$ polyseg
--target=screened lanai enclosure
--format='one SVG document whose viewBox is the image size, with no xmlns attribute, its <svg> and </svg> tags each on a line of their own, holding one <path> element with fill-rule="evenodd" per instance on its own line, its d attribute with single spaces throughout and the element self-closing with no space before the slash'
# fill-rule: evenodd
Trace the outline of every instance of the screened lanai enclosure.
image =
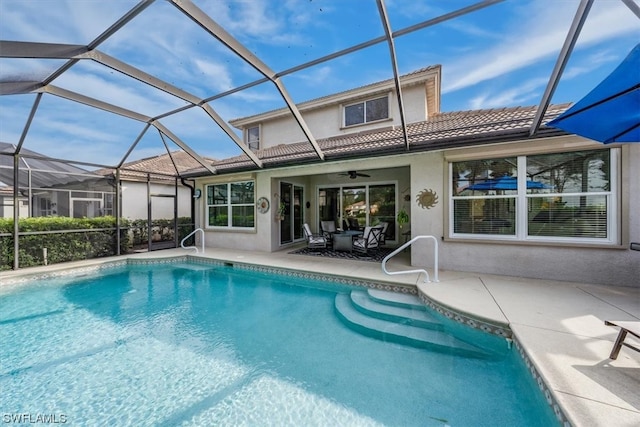
<svg viewBox="0 0 640 427">
<path fill-rule="evenodd" d="M 193 230 L 192 197 L 192 185 L 174 175 L 139 171 L 140 164 L 144 165 L 144 160 L 118 170 L 103 168 L 91 171 L 65 162 L 47 158 L 37 153 L 24 149 L 20 156 L 15 156 L 16 145 L 1 143 L 2 152 L 11 154 L 0 156 L 0 182 L 12 184 L 0 186 L 0 246 L 2 250 L 2 269 L 11 268 L 11 250 L 17 247 L 23 267 L 128 253 L 134 251 L 163 249 L 177 246 L 180 240 Z M 129 202 L 126 209 L 121 208 L 123 191 L 132 195 L 123 197 Z M 14 238 L 16 224 L 18 228 L 17 246 Z M 172 154 L 180 159 L 180 153 Z"/>
<path fill-rule="evenodd" d="M 0 8 L 0 270 L 176 246 L 194 227 L 195 176 L 257 171 L 305 162 L 328 162 L 335 160 L 321 148 L 298 104 L 385 79 L 393 79 L 406 150 L 410 147 L 399 75 L 440 63 L 442 57 L 456 51 L 462 60 L 450 66 L 452 79 L 441 89 L 452 94 L 442 100 L 456 99 L 456 91 L 470 78 L 480 82 L 497 76 L 484 66 L 488 56 L 468 53 L 499 38 L 486 36 L 485 29 L 468 26 L 470 21 L 499 24 L 495 17 L 507 13 L 505 0 L 411 1 L 320 1 L 278 2 L 260 1 L 118 0 L 103 2 L 28 0 L 2 0 Z M 600 3 L 583 0 L 556 5 L 555 16 L 562 18 L 560 44 L 529 61 L 543 68 L 545 89 L 529 134 L 535 135 L 553 95 L 566 90 L 560 79 L 590 13 L 600 16 L 618 7 L 640 18 L 640 9 L 634 0 Z M 287 108 L 312 156 L 305 158 L 267 158 L 259 147 L 260 129 L 236 129 L 232 119 Z M 535 0 L 522 7 L 532 15 L 543 11 Z M 533 28 L 524 38 L 532 40 L 545 34 Z M 490 48 L 495 54 L 508 47 L 498 44 Z M 458 50 L 463 44 L 469 47 L 466 54 Z M 595 83 L 600 76 L 587 77 Z M 590 28 L 598 30 L 596 19 Z"/>
</svg>

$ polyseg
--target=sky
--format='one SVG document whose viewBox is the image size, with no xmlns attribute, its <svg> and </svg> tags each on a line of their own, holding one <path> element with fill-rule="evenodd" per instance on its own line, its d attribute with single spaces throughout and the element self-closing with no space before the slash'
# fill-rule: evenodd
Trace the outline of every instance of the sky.
<svg viewBox="0 0 640 427">
<path fill-rule="evenodd" d="M 400 75 L 436 64 L 442 65 L 441 112 L 539 105 L 579 4 L 579 0 L 508 0 L 398 37 L 394 41 Z M 375 0 L 202 0 L 193 2 L 274 72 L 280 72 L 385 35 Z M 169 1 L 156 0 L 125 26 L 98 46 L 98 50 L 203 99 L 260 80 L 264 76 L 184 15 Z M 51 157 L 112 166 L 120 162 L 136 139 L 140 139 L 126 161 L 166 153 L 164 142 L 173 150 L 179 148 L 152 127 L 145 133 L 143 123 L 47 94 L 42 97 L 22 147 Z M 87 45 L 137 4 L 136 0 L 0 0 L 0 40 Z M 640 19 L 620 0 L 595 0 L 562 76 L 550 102 L 554 104 L 578 101 L 611 72 L 640 40 Z M 294 102 L 298 103 L 394 77 L 387 43 L 378 44 L 286 75 L 281 80 Z M 51 84 L 154 117 L 184 106 L 185 102 L 90 60 L 81 60 Z M 191 108 L 159 120 L 173 133 L 201 156 L 222 159 L 243 153 L 200 108 Z M 210 106 L 226 121 L 287 106 L 273 84 L 268 82 L 211 101 Z M 393 32 L 477 3 L 471 0 L 384 0 Z M 0 141 L 18 144 L 36 99 L 34 94 L 0 95 Z M 41 80 L 64 64 L 65 60 L 0 58 L 0 81 Z"/>
</svg>

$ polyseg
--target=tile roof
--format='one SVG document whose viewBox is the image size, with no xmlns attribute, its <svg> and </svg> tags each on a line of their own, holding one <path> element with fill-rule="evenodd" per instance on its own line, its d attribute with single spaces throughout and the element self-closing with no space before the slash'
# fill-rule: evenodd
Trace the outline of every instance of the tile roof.
<svg viewBox="0 0 640 427">
<path fill-rule="evenodd" d="M 187 153 L 181 150 L 177 150 L 166 154 L 141 159 L 123 164 L 120 175 L 122 179 L 140 180 L 142 179 L 146 180 L 147 174 L 151 174 L 155 180 L 170 179 L 176 175 L 176 167 L 179 173 L 203 167 Z M 114 173 L 114 169 L 108 168 L 104 168 L 94 172 L 103 175 L 109 175 Z M 214 159 L 203 157 L 206 160 L 213 163 Z"/>
<path fill-rule="evenodd" d="M 407 131 L 410 147 L 408 152 L 442 149 L 506 141 L 517 139 L 529 139 L 529 130 L 535 117 L 538 106 L 531 106 L 438 113 L 426 121 L 407 124 Z M 397 126 L 381 130 L 356 133 L 328 138 L 317 141 L 327 160 L 332 160 L 407 152 L 401 126 Z M 259 150 L 256 154 L 266 168 L 279 167 L 307 162 L 321 162 L 309 142 L 290 143 Z M 237 171 L 258 169 L 246 154 L 213 162 L 213 166 L 220 173 L 229 173 Z M 549 105 L 543 118 L 544 124 L 566 110 L 572 104 Z M 542 126 L 535 137 L 564 134 L 564 132 Z M 210 173 L 203 168 L 197 168 L 188 172 L 190 176 L 206 175 Z"/>
</svg>

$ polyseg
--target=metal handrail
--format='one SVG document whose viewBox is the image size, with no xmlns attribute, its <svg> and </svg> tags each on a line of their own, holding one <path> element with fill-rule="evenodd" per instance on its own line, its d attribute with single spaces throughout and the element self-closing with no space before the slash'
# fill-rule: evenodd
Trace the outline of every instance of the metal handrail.
<svg viewBox="0 0 640 427">
<path fill-rule="evenodd" d="M 430 283 L 429 273 L 425 269 L 403 270 L 404 271 L 389 272 L 386 268 L 386 262 L 391 258 L 409 246 L 414 242 L 418 240 L 427 238 L 433 240 L 434 244 L 434 282 L 439 282 L 438 275 L 438 241 L 436 237 L 429 235 L 421 235 L 413 238 L 395 250 L 384 258 L 382 262 L 382 270 L 388 275 L 393 275 L 417 273 L 425 273 L 425 283 Z"/>
<path fill-rule="evenodd" d="M 184 249 L 195 249 L 197 254 L 199 252 L 198 248 L 194 245 L 195 246 L 184 247 L 184 242 L 198 231 L 202 233 L 201 239 L 202 251 L 203 255 L 205 251 L 204 239 L 205 241 L 204 230 L 200 228 L 196 228 L 193 232 L 189 233 L 186 237 L 181 240 L 180 246 Z"/>
</svg>

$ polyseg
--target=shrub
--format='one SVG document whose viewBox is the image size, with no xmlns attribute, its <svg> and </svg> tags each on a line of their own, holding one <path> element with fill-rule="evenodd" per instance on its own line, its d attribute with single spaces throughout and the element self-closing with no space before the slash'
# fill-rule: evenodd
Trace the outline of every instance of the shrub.
<svg viewBox="0 0 640 427">
<path fill-rule="evenodd" d="M 19 267 L 35 266 L 44 264 L 43 248 L 47 248 L 47 259 L 49 264 L 115 255 L 117 251 L 116 226 L 116 218 L 111 216 L 92 218 L 46 217 L 21 218 L 18 223 L 19 232 L 39 233 L 19 236 Z M 10 269 L 13 265 L 14 245 L 13 236 L 0 236 L 0 270 Z M 120 252 L 125 253 L 130 249 L 131 245 L 128 232 L 129 220 L 121 219 Z M 13 234 L 13 219 L 0 218 L 0 234 Z"/>
</svg>

